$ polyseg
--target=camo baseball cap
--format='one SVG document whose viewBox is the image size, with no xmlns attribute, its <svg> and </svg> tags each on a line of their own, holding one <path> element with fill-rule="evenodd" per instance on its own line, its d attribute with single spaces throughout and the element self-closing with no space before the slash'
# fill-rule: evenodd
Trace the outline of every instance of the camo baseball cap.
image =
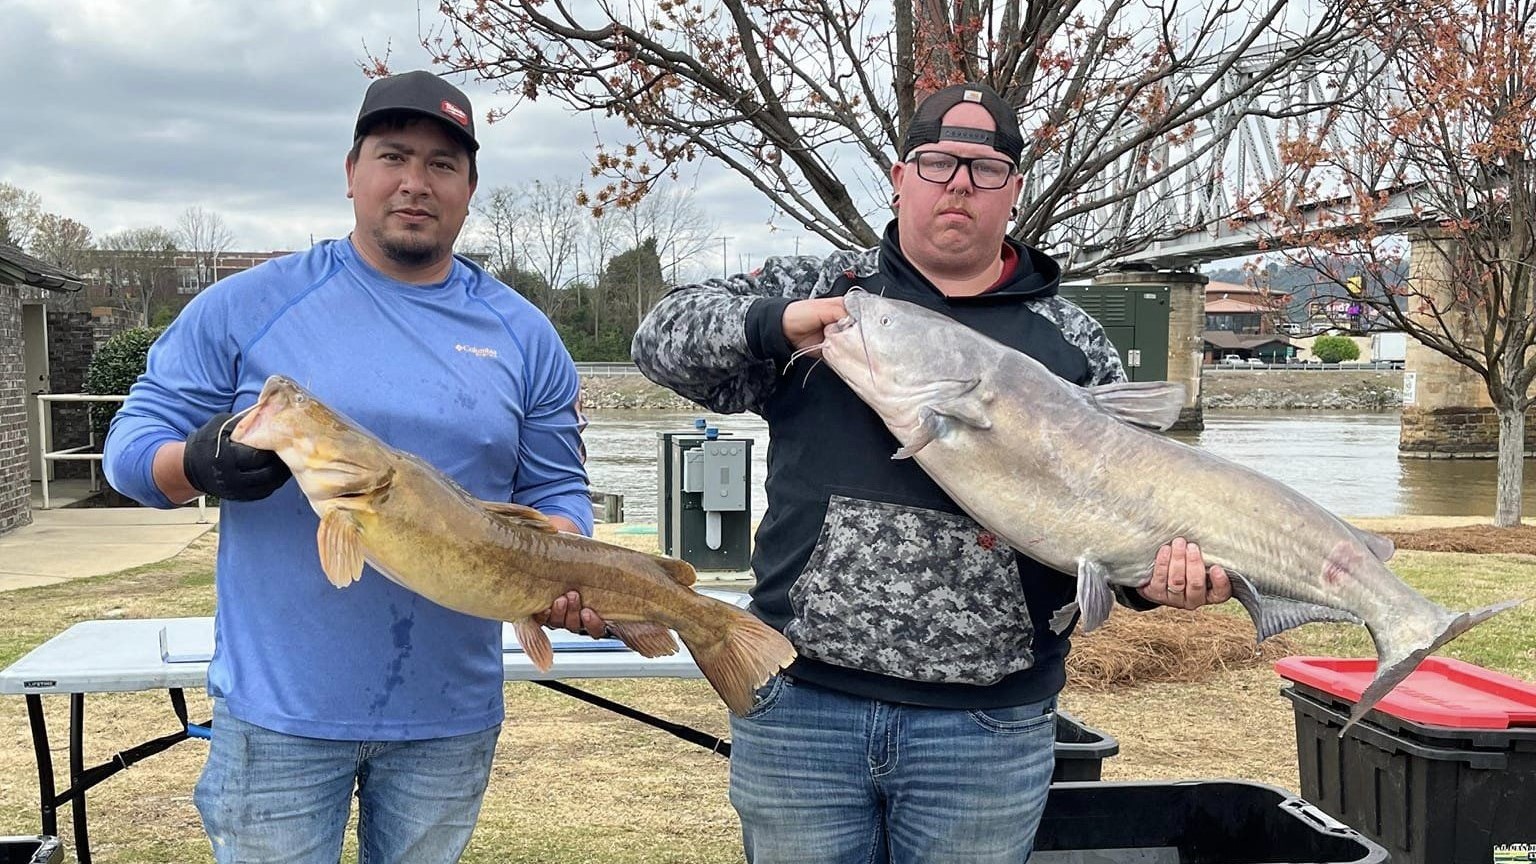
<svg viewBox="0 0 1536 864">
<path fill-rule="evenodd" d="M 460 139 L 471 154 L 480 148 L 475 136 L 472 106 L 466 95 L 456 87 L 431 72 L 418 70 L 375 79 L 367 89 L 354 128 L 354 138 L 360 136 L 371 119 L 386 112 L 408 112 L 431 117 L 440 121 Z"/>
<path fill-rule="evenodd" d="M 916 146 L 943 141 L 960 141 L 987 145 L 1008 156 L 1016 165 L 1022 156 L 1023 142 L 1016 111 L 1003 97 L 985 83 L 969 82 L 944 88 L 928 96 L 917 108 L 910 122 L 901 153 L 904 159 Z M 978 104 L 992 116 L 996 130 L 985 130 L 969 127 L 943 125 L 944 114 L 963 102 Z"/>
</svg>

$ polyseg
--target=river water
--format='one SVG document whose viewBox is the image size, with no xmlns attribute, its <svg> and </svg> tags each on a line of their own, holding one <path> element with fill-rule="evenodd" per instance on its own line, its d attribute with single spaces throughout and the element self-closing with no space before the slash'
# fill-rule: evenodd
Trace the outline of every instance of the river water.
<svg viewBox="0 0 1536 864">
<path fill-rule="evenodd" d="M 1172 433 L 1176 438 L 1255 469 L 1289 485 L 1335 513 L 1348 516 L 1439 515 L 1491 516 L 1494 508 L 1495 460 L 1434 460 L 1398 457 L 1399 422 L 1397 413 L 1243 412 L 1207 412 L 1203 432 Z M 656 522 L 657 432 L 692 430 L 695 417 L 702 417 L 726 434 L 753 439 L 753 519 L 760 518 L 766 506 L 762 487 L 768 441 L 766 424 L 757 416 L 631 411 L 590 411 L 586 439 L 589 475 L 594 489 L 623 495 L 627 523 Z M 1528 460 L 1525 472 L 1525 513 L 1536 512 L 1536 460 Z"/>
</svg>

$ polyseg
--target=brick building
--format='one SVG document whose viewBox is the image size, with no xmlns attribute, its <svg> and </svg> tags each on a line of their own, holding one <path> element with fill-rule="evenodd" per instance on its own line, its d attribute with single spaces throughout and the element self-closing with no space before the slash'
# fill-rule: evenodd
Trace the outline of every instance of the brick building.
<svg viewBox="0 0 1536 864">
<path fill-rule="evenodd" d="M 37 405 L 31 394 L 53 389 L 50 372 L 56 367 L 59 378 L 67 380 L 77 371 L 82 378 L 93 348 L 88 327 L 82 330 L 77 309 L 80 278 L 32 257 L 11 246 L 0 243 L 0 535 L 31 521 L 30 490 L 37 471 L 45 469 L 36 447 Z"/>
</svg>

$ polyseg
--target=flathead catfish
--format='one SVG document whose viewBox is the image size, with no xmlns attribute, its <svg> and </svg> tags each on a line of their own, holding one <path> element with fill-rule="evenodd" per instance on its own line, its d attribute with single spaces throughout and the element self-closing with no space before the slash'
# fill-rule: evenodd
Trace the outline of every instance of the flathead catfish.
<svg viewBox="0 0 1536 864">
<path fill-rule="evenodd" d="M 480 501 L 419 457 L 392 448 L 284 376 L 268 377 L 256 404 L 246 411 L 231 434 L 231 441 L 275 452 L 286 463 L 320 519 L 317 537 L 321 567 L 332 584 L 342 588 L 361 578 L 365 561 L 394 582 L 441 605 L 466 614 L 510 622 L 528 658 L 541 672 L 550 669 L 554 658 L 548 637 L 531 616 L 548 608 L 555 598 L 572 589 L 609 623 L 613 634 L 645 657 L 673 654 L 678 649 L 668 628 L 674 629 L 729 709 L 741 715 L 750 709 L 754 691 L 795 657 L 794 649 L 781 634 L 742 609 L 690 590 L 696 574 L 687 562 L 610 545 L 576 534 L 561 532 L 538 510 L 510 503 Z"/>
<path fill-rule="evenodd" d="M 1149 581 L 1159 547 L 1179 536 L 1199 544 L 1207 563 L 1225 567 L 1237 598 L 1252 616 L 1260 640 L 1309 621 L 1347 621 L 1366 625 L 1378 652 L 1377 674 L 1356 704 L 1349 723 L 1356 722 L 1429 654 L 1483 620 L 1520 602 L 1512 601 L 1459 615 L 1428 600 L 1393 574 L 1384 563 L 1394 553 L 1390 540 L 1353 527 L 1301 494 L 1253 470 L 1141 428 L 1165 429 L 1178 417 L 1184 388 L 1164 382 L 1125 383 L 1085 388 L 1059 378 L 1034 360 L 936 312 L 855 289 L 845 295 L 846 318 L 826 328 L 820 356 L 881 419 L 901 445 L 894 458 L 912 457 L 971 518 L 1032 559 L 1077 577 L 1077 600 L 1058 612 L 1051 625 L 1061 633 L 1079 611 L 1085 632 L 1101 624 L 1112 608 L 1112 585 L 1139 587 Z"/>
</svg>

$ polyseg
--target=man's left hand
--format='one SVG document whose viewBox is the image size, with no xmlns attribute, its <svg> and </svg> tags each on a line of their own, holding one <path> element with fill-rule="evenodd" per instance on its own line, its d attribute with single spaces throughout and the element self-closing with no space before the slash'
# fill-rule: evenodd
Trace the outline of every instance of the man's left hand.
<svg viewBox="0 0 1536 864">
<path fill-rule="evenodd" d="M 1218 565 L 1206 568 L 1202 553 L 1196 544 L 1187 542 L 1182 538 L 1177 538 L 1159 550 L 1150 582 L 1137 590 L 1149 602 L 1185 609 L 1195 609 L 1208 604 L 1226 602 L 1231 596 L 1231 586 L 1225 570 Z"/>
</svg>

